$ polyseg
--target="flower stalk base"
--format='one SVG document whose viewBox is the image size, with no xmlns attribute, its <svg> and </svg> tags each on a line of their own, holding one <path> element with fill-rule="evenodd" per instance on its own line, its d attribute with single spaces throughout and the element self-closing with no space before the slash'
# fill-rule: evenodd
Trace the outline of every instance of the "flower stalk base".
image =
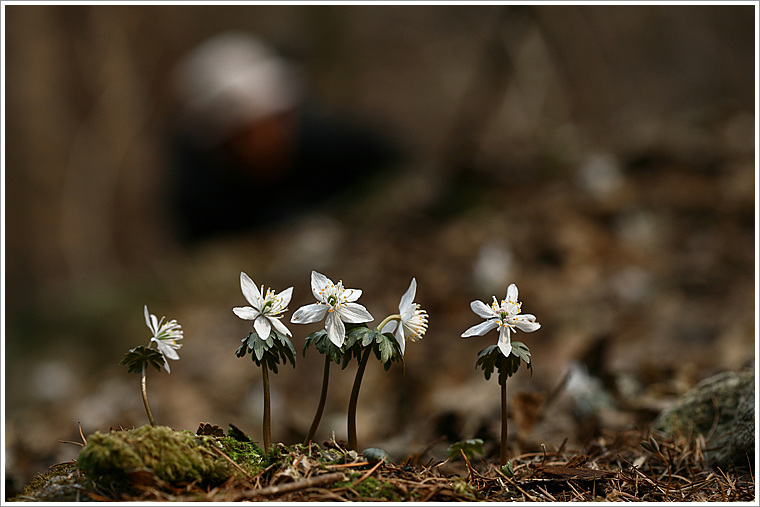
<svg viewBox="0 0 760 507">
<path fill-rule="evenodd" d="M 368 346 L 365 350 L 358 368 L 352 390 L 349 403 L 348 412 L 348 429 L 349 449 L 356 451 L 358 446 L 357 443 L 356 418 L 356 412 L 359 392 L 362 379 L 372 348 Z"/>
<path fill-rule="evenodd" d="M 500 455 L 500 466 L 505 466 L 508 461 L 508 424 L 507 401 L 507 378 L 504 378 L 504 380 L 501 384 L 501 415 L 502 421 L 501 432 Z"/>
<path fill-rule="evenodd" d="M 147 394 L 147 381 L 146 368 L 144 363 L 141 372 L 141 392 L 144 405 L 149 420 L 150 426 L 155 426 L 155 421 L 148 401 Z"/>
<path fill-rule="evenodd" d="M 330 356 L 326 354 L 324 367 L 321 392 L 318 407 L 308 433 L 304 441 L 304 445 L 308 445 L 312 441 L 320 423 L 324 410 L 328 388 L 330 369 Z"/>
<path fill-rule="evenodd" d="M 271 447 L 271 427 L 270 404 L 270 399 L 269 376 L 268 369 L 266 362 L 262 362 L 262 377 L 264 393 L 264 399 L 263 422 L 262 424 L 264 448 L 265 452 L 269 451 Z"/>
</svg>

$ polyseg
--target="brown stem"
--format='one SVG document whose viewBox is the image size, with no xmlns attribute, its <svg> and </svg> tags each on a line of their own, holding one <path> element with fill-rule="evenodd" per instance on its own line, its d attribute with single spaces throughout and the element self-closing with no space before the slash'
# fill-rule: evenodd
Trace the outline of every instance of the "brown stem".
<svg viewBox="0 0 760 507">
<path fill-rule="evenodd" d="M 357 371 L 350 398 L 348 410 L 348 429 L 349 449 L 357 451 L 356 413 L 357 403 L 362 378 L 372 349 L 372 347 L 368 345 L 362 357 Z"/>
<path fill-rule="evenodd" d="M 148 401 L 147 394 L 146 369 L 145 364 L 143 364 L 141 376 L 141 389 L 142 397 L 145 409 L 151 426 L 155 426 L 155 421 Z"/>
<path fill-rule="evenodd" d="M 263 428 L 263 433 L 264 449 L 267 453 L 271 447 L 271 428 L 270 405 L 270 398 L 269 375 L 267 366 L 265 361 L 262 361 L 262 376 L 264 395 Z"/>
<path fill-rule="evenodd" d="M 504 383 L 501 383 L 501 416 L 502 420 L 501 435 L 500 458 L 500 465 L 505 466 L 508 461 L 507 453 L 508 443 L 508 426 L 507 403 L 507 378 L 505 374 Z M 506 361 L 504 362 L 504 367 L 507 368 Z"/>
<path fill-rule="evenodd" d="M 308 445 L 313 439 L 321 420 L 325 405 L 328 388 L 330 367 L 330 358 L 328 354 L 325 354 L 325 362 L 324 366 L 321 392 L 318 406 L 312 423 L 308 433 L 304 441 L 304 445 Z"/>
</svg>

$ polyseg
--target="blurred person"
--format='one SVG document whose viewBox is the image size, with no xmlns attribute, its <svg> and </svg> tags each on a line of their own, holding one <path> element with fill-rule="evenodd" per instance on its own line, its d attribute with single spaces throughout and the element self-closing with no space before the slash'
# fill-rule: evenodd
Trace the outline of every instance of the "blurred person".
<svg viewBox="0 0 760 507">
<path fill-rule="evenodd" d="M 173 169 L 170 188 L 173 218 L 180 241 L 188 242 L 268 226 L 296 213 L 325 204 L 355 187 L 377 170 L 391 167 L 402 159 L 399 148 L 382 134 L 346 117 L 331 117 L 320 113 L 297 66 L 255 37 L 239 32 L 229 32 L 213 37 L 191 51 L 176 67 L 173 84 L 179 107 L 172 143 Z"/>
</svg>

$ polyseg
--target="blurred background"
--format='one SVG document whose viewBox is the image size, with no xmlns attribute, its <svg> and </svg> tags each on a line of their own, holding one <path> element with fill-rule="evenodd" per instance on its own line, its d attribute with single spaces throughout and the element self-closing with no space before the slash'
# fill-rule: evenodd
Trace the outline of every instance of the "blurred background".
<svg viewBox="0 0 760 507">
<path fill-rule="evenodd" d="M 523 368 L 509 381 L 512 452 L 588 443 L 622 429 L 644 426 L 676 396 L 714 372 L 755 367 L 755 31 L 753 6 L 104 6 L 5 6 L 5 389 L 5 453 L 8 494 L 48 466 L 76 457 L 79 447 L 58 440 L 79 440 L 77 422 L 85 433 L 146 424 L 137 377 L 118 364 L 128 349 L 149 341 L 142 308 L 181 322 L 186 339 L 171 373 L 148 372 L 149 397 L 158 423 L 194 431 L 200 422 L 234 424 L 260 441 L 262 400 L 260 371 L 248 357 L 236 359 L 235 351 L 252 326 L 233 315 L 232 307 L 246 305 L 239 286 L 240 272 L 277 291 L 294 286 L 290 312 L 313 301 L 308 279 L 312 268 L 363 292 L 360 302 L 379 320 L 393 312 L 413 276 L 418 281 L 417 300 L 430 315 L 429 331 L 421 342 L 407 344 L 405 371 L 395 363 L 388 373 L 370 361 L 358 403 L 359 447 L 382 446 L 395 458 L 441 459 L 451 441 L 484 437 L 487 456 L 499 446 L 499 387 L 475 368 L 476 354 L 497 340 L 497 333 L 461 340 L 460 333 L 482 320 L 469 309 L 470 301 L 504 297 L 509 283 L 517 283 L 524 312 L 535 314 L 543 328 L 512 338 L 526 342 L 534 356 L 533 376 Z M 273 377 L 273 439 L 288 444 L 302 441 L 317 405 L 323 358 L 312 348 Z M 345 412 L 356 365 L 333 369 L 327 409 L 316 439 L 346 438 Z M 296 350 L 319 325 L 290 325 Z"/>
</svg>

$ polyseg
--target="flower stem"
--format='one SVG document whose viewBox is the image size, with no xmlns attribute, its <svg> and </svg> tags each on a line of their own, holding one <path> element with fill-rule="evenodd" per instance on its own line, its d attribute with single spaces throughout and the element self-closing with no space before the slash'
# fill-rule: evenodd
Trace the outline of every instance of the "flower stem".
<svg viewBox="0 0 760 507">
<path fill-rule="evenodd" d="M 398 314 L 387 316 L 376 328 L 378 332 L 382 332 L 383 327 L 390 322 L 394 320 L 400 320 L 401 316 Z"/>
<path fill-rule="evenodd" d="M 262 425 L 263 433 L 264 449 L 267 453 L 271 447 L 271 428 L 270 405 L 270 399 L 269 376 L 268 369 L 265 361 L 262 361 L 262 377 L 264 393 L 264 400 L 263 421 Z"/>
<path fill-rule="evenodd" d="M 144 405 L 151 426 L 155 426 L 155 421 L 147 397 L 146 366 L 144 363 L 142 367 L 141 378 L 141 392 Z"/>
<path fill-rule="evenodd" d="M 367 346 L 362 357 L 357 371 L 350 398 L 348 410 L 348 426 L 349 450 L 357 450 L 356 414 L 356 409 L 361 382 L 372 348 L 371 346 Z"/>
<path fill-rule="evenodd" d="M 501 383 L 501 416 L 502 420 L 501 435 L 500 458 L 500 466 L 505 466 L 508 461 L 507 455 L 508 441 L 508 426 L 507 403 L 507 378 L 505 374 L 503 383 Z M 504 368 L 507 368 L 506 360 L 504 360 Z"/>
<path fill-rule="evenodd" d="M 318 407 L 308 433 L 304 441 L 304 445 L 308 445 L 310 441 L 312 441 L 322 417 L 325 405 L 328 388 L 330 367 L 330 356 L 325 353 L 325 361 L 323 373 L 322 386 Z"/>
</svg>

